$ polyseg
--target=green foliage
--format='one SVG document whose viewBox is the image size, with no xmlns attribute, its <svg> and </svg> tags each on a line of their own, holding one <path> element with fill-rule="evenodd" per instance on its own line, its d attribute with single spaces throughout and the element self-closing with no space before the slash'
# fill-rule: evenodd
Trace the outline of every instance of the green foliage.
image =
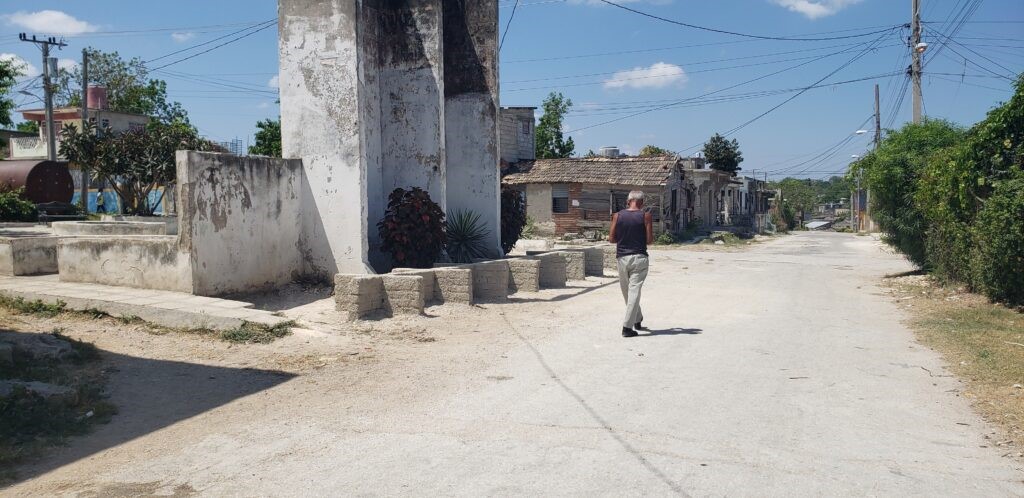
<svg viewBox="0 0 1024 498">
<path fill-rule="evenodd" d="M 89 84 L 106 87 L 109 107 L 115 111 L 151 116 L 163 123 L 189 123 L 187 113 L 179 102 L 168 101 L 166 84 L 163 80 L 149 79 L 149 70 L 142 59 L 136 57 L 126 61 L 116 52 L 104 52 L 94 48 L 88 48 L 89 58 Z M 80 65 L 72 69 L 60 71 L 57 78 L 57 89 L 55 99 L 58 106 L 81 106 L 82 73 Z"/>
<path fill-rule="evenodd" d="M 532 216 L 527 215 L 524 227 L 521 234 L 521 238 L 526 239 L 531 239 L 535 238 L 537 234 L 537 230 L 536 221 Z"/>
<path fill-rule="evenodd" d="M 456 210 L 448 216 L 445 229 L 447 239 L 446 250 L 451 261 L 457 263 L 469 263 L 476 259 L 486 258 L 489 252 L 487 242 L 487 238 L 490 233 L 483 224 L 479 214 L 469 210 Z"/>
<path fill-rule="evenodd" d="M 56 303 L 52 304 L 45 303 L 40 300 L 28 301 L 21 297 L 12 298 L 7 296 L 0 295 L 0 306 L 18 313 L 38 315 L 45 317 L 53 317 L 65 311 L 66 303 L 58 300 Z"/>
<path fill-rule="evenodd" d="M 501 243 L 504 254 L 508 254 L 512 250 L 516 243 L 521 237 L 527 224 L 526 206 L 523 194 L 517 190 L 503 187 L 501 191 Z"/>
<path fill-rule="evenodd" d="M 107 180 L 121 199 L 127 215 L 151 216 L 159 201 L 151 205 L 149 195 L 157 186 L 172 184 L 176 178 L 176 150 L 210 150 L 214 145 L 199 136 L 193 126 L 179 121 L 168 123 L 156 121 L 150 123 L 146 128 L 115 134 L 108 129 L 97 131 L 94 123 L 88 123 L 82 129 L 68 124 L 61 132 L 60 153 L 72 163 L 83 166 L 95 177 Z"/>
<path fill-rule="evenodd" d="M 659 245 L 669 245 L 673 244 L 677 242 L 676 238 L 670 233 L 666 231 L 659 234 L 654 240 L 654 244 Z"/>
<path fill-rule="evenodd" d="M 884 240 L 905 255 L 915 264 L 925 269 L 930 266 L 926 255 L 928 222 L 915 200 L 921 183 L 921 175 L 929 161 L 937 156 L 942 149 L 957 144 L 964 136 L 964 130 L 944 120 L 926 120 L 920 124 L 909 124 L 900 130 L 890 133 L 878 149 L 869 153 L 852 166 L 850 176 L 863 173 L 864 185 L 872 191 L 872 215 L 884 234 Z"/>
<path fill-rule="evenodd" d="M 971 259 L 971 267 L 976 288 L 993 300 L 1016 305 L 1024 305 L 1024 175 L 1021 178 L 1000 182 L 995 185 L 992 194 L 978 214 L 974 235 L 974 248 Z"/>
<path fill-rule="evenodd" d="M 35 121 L 24 121 L 16 125 L 16 130 L 20 132 L 38 134 L 39 132 L 39 122 Z"/>
<path fill-rule="evenodd" d="M 255 135 L 255 143 L 249 147 L 248 153 L 254 155 L 259 155 L 273 157 L 282 157 L 281 130 L 281 123 L 280 118 L 274 120 L 268 119 L 260 121 L 256 124 L 258 130 Z"/>
<path fill-rule="evenodd" d="M 37 220 L 38 213 L 34 204 L 23 196 L 24 190 L 20 188 L 12 190 L 0 190 L 0 221 L 23 222 L 33 222 Z"/>
<path fill-rule="evenodd" d="M 445 227 L 445 215 L 439 206 L 431 200 L 427 192 L 414 186 L 411 190 L 395 189 L 390 195 L 385 217 L 377 224 L 382 251 L 390 254 L 394 267 L 430 268 L 437 260 L 446 244 Z"/>
<path fill-rule="evenodd" d="M 716 132 L 704 145 L 703 152 L 707 162 L 714 169 L 735 174 L 742 169 L 738 165 L 744 160 L 736 139 L 728 140 Z"/>
<path fill-rule="evenodd" d="M 535 130 L 536 146 L 536 155 L 537 159 L 567 158 L 573 155 L 575 151 L 573 138 L 563 139 L 562 127 L 564 116 L 573 105 L 571 100 L 564 97 L 561 93 L 551 92 L 542 104 L 543 114 L 538 123 Z"/>
<path fill-rule="evenodd" d="M 23 68 L 15 65 L 14 59 L 4 59 L 0 61 L 0 126 L 6 127 L 14 124 L 10 117 L 11 113 L 15 108 L 15 103 L 9 94 L 15 85 L 17 77 L 23 74 Z"/>
<path fill-rule="evenodd" d="M 652 145 L 647 145 L 639 150 L 638 156 L 644 157 L 659 156 L 674 155 L 673 152 L 663 148 Z"/>
<path fill-rule="evenodd" d="M 271 326 L 250 322 L 244 322 L 241 326 L 237 328 L 220 332 L 220 337 L 229 342 L 247 344 L 268 344 L 279 338 L 285 337 L 291 333 L 291 328 L 296 324 L 293 322 L 287 322 Z"/>
</svg>

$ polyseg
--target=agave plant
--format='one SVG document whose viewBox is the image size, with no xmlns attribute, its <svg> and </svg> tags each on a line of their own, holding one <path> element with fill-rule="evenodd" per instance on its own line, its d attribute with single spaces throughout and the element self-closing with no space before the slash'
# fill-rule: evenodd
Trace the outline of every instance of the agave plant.
<svg viewBox="0 0 1024 498">
<path fill-rule="evenodd" d="M 487 241 L 490 231 L 482 224 L 480 215 L 472 211 L 466 210 L 457 210 L 448 215 L 446 222 L 447 250 L 448 255 L 453 263 L 469 263 L 476 259 L 488 257 L 489 250 Z"/>
</svg>

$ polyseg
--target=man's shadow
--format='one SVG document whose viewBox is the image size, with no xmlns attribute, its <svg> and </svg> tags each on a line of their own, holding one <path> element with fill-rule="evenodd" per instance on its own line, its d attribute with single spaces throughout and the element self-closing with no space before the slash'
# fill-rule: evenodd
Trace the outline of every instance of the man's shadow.
<svg viewBox="0 0 1024 498">
<path fill-rule="evenodd" d="M 641 330 L 639 337 L 648 336 L 660 336 L 683 335 L 697 335 L 703 333 L 702 329 L 692 328 L 684 328 L 675 327 L 667 329 L 655 329 Z"/>
</svg>

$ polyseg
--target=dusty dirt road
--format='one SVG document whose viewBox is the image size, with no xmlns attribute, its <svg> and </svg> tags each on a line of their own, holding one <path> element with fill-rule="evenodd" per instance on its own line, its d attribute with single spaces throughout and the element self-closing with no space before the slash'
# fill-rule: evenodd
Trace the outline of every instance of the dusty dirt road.
<svg viewBox="0 0 1024 498">
<path fill-rule="evenodd" d="M 144 332 L 90 333 L 115 368 L 110 387 L 122 413 L 111 423 L 23 472 L 24 480 L 1 492 L 8 495 L 134 496 L 138 495 L 277 496 L 341 495 L 806 496 L 1023 496 L 1024 472 L 1017 461 L 1003 457 L 982 438 L 990 429 L 957 394 L 961 384 L 946 372 L 937 354 L 916 344 L 897 305 L 879 287 L 881 277 L 910 268 L 870 238 L 830 233 L 808 233 L 786 237 L 739 252 L 655 251 L 643 301 L 651 333 L 631 340 L 619 337 L 621 297 L 609 280 L 571 289 L 515 298 L 510 304 L 430 309 L 431 316 L 388 325 L 365 326 L 329 339 L 292 337 L 268 346 L 226 346 L 178 336 L 148 336 Z M 274 356 L 275 348 L 285 351 L 292 362 Z"/>
</svg>

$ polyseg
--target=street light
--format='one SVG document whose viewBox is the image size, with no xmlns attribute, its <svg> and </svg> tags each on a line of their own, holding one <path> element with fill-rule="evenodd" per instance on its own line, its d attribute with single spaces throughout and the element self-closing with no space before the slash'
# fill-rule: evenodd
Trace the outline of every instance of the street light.
<svg viewBox="0 0 1024 498">
<path fill-rule="evenodd" d="M 927 49 L 928 48 L 928 44 L 924 42 L 920 42 L 915 45 L 914 50 L 916 53 L 920 54 L 924 53 Z"/>
<path fill-rule="evenodd" d="M 869 131 L 861 129 L 863 130 L 858 130 L 854 133 L 857 135 L 862 135 L 868 133 L 868 132 Z"/>
<path fill-rule="evenodd" d="M 852 157 L 850 158 L 854 159 L 858 159 L 862 156 L 855 154 L 850 156 Z"/>
</svg>

